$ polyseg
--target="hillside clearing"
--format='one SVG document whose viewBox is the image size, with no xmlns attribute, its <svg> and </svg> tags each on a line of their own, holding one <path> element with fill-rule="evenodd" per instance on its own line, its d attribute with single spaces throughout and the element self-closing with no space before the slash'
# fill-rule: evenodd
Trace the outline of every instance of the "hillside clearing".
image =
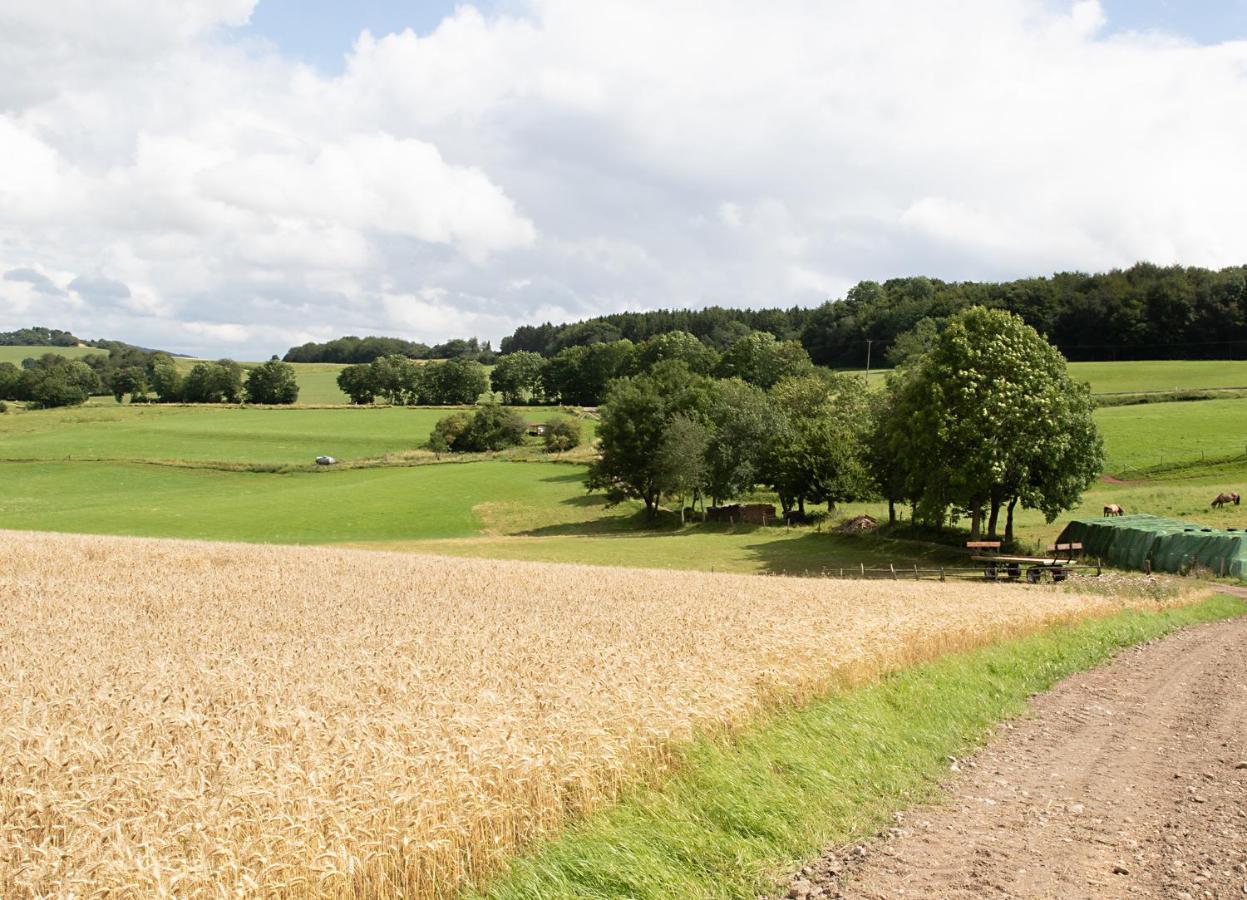
<svg viewBox="0 0 1247 900">
<path fill-rule="evenodd" d="M 845 583 L 562 567 L 360 552 L 5 532 L 6 564 L 0 575 L 0 807 L 0 894 L 251 892 L 257 885 L 292 896 L 448 896 L 464 877 L 486 874 L 513 848 L 615 798 L 622 787 L 665 772 L 679 746 L 701 731 L 740 726 L 765 708 L 808 700 L 830 689 L 931 657 L 1143 601 L 1022 587 Z"/>
</svg>

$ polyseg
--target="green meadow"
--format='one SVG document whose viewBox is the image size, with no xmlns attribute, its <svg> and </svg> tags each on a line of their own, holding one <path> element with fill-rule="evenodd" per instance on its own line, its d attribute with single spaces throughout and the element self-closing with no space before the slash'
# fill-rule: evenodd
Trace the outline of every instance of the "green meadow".
<svg viewBox="0 0 1247 900">
<path fill-rule="evenodd" d="M 0 418 L 0 460 L 100 460 L 165 462 L 243 466 L 312 466 L 317 455 L 329 455 L 348 463 L 415 451 L 426 441 L 436 421 L 456 410 L 444 407 L 351 407 L 328 409 L 307 409 L 296 407 L 263 407 L 114 404 L 110 399 L 81 407 L 42 411 L 14 411 Z M 522 416 L 543 421 L 560 413 L 549 407 L 519 407 Z M 588 438 L 592 436 L 592 421 L 584 422 Z"/>
<path fill-rule="evenodd" d="M 1247 360 L 1164 360 L 1158 361 L 1104 362 L 1075 362 L 1069 364 L 1070 373 L 1075 380 L 1089 383 L 1094 394 L 1157 393 L 1179 391 L 1247 388 Z M 887 370 L 876 368 L 871 371 L 869 380 L 872 387 L 881 387 L 886 379 Z M 864 374 L 864 370 L 854 370 L 856 374 Z"/>
<path fill-rule="evenodd" d="M 106 354 L 106 351 L 88 347 L 59 347 L 37 346 L 0 346 L 0 362 L 8 362 L 19 366 L 23 360 L 30 358 L 36 358 L 47 353 L 51 353 L 72 358 L 79 358 L 92 354 Z"/>
<path fill-rule="evenodd" d="M 449 460 L 419 449 L 446 408 L 283 408 L 135 405 L 97 399 L 83 407 L 48 411 L 11 410 L 0 418 L 0 517 L 6 527 L 136 535 L 301 543 L 343 543 L 379 549 L 504 558 L 762 573 L 819 574 L 862 565 L 937 566 L 965 561 L 956 550 L 936 544 L 829 533 L 840 518 L 863 513 L 886 519 L 885 503 L 860 503 L 840 507 L 823 525 L 797 528 L 664 523 L 656 527 L 645 521 L 634 503 L 608 509 L 599 495 L 585 494 L 583 466 L 547 457 L 536 442 L 498 459 Z M 1105 503 L 1222 526 L 1247 527 L 1247 506 L 1210 510 L 1207 504 L 1222 489 L 1247 493 L 1247 398 L 1100 408 L 1096 415 L 1106 442 L 1109 477 L 1089 490 L 1075 515 L 1098 515 Z M 1099 364 L 1103 381 L 1130 390 L 1152 389 L 1179 369 L 1170 364 Z M 1067 517 L 1049 525 L 1036 513 L 1020 510 L 1018 535 L 1035 546 L 1051 542 Z M 312 463 L 321 453 L 338 457 L 344 465 L 325 471 Z M 527 419 L 543 420 L 555 414 L 549 407 L 520 408 Z M 1181 371 L 1209 379 L 1210 363 L 1186 363 Z M 313 365 L 328 379 L 339 367 Z M 572 458 L 582 462 L 593 452 L 587 446 Z M 1169 376 L 1158 376 L 1149 367 L 1168 366 Z M 583 421 L 591 441 L 593 421 Z"/>
</svg>

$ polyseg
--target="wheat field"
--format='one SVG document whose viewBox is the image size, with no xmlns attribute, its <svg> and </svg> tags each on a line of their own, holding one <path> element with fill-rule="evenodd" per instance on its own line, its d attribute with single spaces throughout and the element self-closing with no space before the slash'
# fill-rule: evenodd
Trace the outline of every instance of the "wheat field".
<svg viewBox="0 0 1247 900">
<path fill-rule="evenodd" d="M 443 896 L 498 866 L 514 848 L 615 797 L 623 784 L 661 775 L 673 747 L 700 729 L 738 726 L 767 705 L 793 701 L 949 650 L 967 648 L 1063 619 L 1112 611 L 1126 601 L 1041 588 L 827 581 L 468 560 L 344 550 L 0 532 L 0 896 Z"/>
</svg>

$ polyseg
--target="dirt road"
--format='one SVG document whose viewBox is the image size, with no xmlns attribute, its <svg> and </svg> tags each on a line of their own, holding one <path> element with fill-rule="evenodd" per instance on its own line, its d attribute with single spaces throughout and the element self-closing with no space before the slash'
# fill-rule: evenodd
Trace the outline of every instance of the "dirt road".
<svg viewBox="0 0 1247 900">
<path fill-rule="evenodd" d="M 950 802 L 905 813 L 888 835 L 861 847 L 832 849 L 794 881 L 788 897 L 884 898 L 1081 897 L 1247 898 L 1247 618 L 1194 628 L 1127 652 L 1105 667 L 1070 678 L 1034 701 L 1029 715 L 1001 727 L 991 743 L 972 758 L 950 763 Z"/>
</svg>

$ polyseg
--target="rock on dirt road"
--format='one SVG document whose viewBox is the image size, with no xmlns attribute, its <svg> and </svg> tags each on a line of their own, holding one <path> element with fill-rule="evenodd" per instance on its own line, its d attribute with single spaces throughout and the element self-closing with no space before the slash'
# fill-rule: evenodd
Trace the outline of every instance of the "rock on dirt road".
<svg viewBox="0 0 1247 900">
<path fill-rule="evenodd" d="M 1027 716 L 1001 726 L 989 744 L 970 759 L 950 762 L 949 801 L 900 813 L 890 833 L 862 846 L 831 848 L 793 880 L 788 897 L 869 898 L 1098 897 L 1247 898 L 1247 617 L 1198 627 L 1128 651 L 1101 668 L 1069 678 L 1034 701 Z"/>
</svg>

